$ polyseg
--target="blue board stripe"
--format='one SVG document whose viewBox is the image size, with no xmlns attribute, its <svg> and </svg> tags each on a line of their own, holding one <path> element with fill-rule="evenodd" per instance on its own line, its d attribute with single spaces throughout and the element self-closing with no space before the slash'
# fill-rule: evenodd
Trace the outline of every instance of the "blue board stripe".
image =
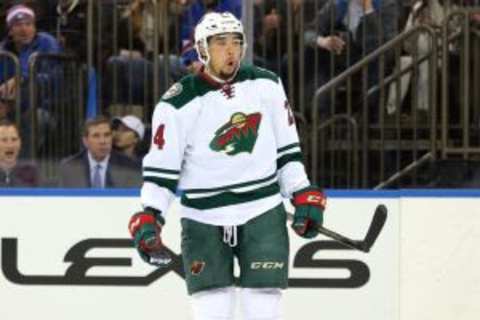
<svg viewBox="0 0 480 320">
<path fill-rule="evenodd" d="M 328 197 L 337 198 L 382 198 L 386 199 L 390 198 L 394 199 L 404 197 L 424 197 L 447 198 L 475 198 L 480 197 L 480 189 L 410 189 L 388 190 L 357 190 L 335 189 L 327 189 L 326 193 Z M 140 190 L 136 188 L 134 189 L 67 189 L 53 188 L 49 189 L 41 188 L 0 188 L 0 196 L 15 197 L 35 196 L 46 197 L 138 197 L 140 194 Z"/>
</svg>

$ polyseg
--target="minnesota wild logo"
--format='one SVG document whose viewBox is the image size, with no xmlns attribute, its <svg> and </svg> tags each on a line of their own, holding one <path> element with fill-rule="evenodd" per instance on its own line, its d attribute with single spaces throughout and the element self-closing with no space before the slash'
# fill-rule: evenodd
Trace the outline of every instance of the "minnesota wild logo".
<svg viewBox="0 0 480 320">
<path fill-rule="evenodd" d="M 215 151 L 226 153 L 228 155 L 235 155 L 242 152 L 247 152 L 251 153 L 253 149 L 258 136 L 258 130 L 262 116 L 260 113 L 255 113 L 248 115 L 239 112 L 232 115 L 230 121 L 217 130 L 213 139 L 210 144 L 210 148 Z"/>
</svg>

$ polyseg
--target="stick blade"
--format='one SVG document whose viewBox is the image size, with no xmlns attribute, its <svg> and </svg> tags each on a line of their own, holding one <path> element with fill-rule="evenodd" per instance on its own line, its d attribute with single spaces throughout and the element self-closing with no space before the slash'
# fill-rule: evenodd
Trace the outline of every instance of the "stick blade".
<svg viewBox="0 0 480 320">
<path fill-rule="evenodd" d="M 369 252 L 371 248 L 375 242 L 383 228 L 385 224 L 387 217 L 388 210 L 385 205 L 381 204 L 376 207 L 372 221 L 367 233 L 363 242 L 363 246 L 364 252 Z"/>
</svg>

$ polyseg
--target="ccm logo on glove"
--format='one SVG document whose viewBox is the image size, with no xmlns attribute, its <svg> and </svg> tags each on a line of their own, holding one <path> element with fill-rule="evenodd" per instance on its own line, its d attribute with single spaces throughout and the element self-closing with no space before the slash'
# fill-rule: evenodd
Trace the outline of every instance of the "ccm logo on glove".
<svg viewBox="0 0 480 320">
<path fill-rule="evenodd" d="M 318 190 L 319 191 L 315 190 L 316 191 L 309 191 L 302 193 L 296 193 L 296 195 L 294 198 L 294 204 L 295 206 L 302 205 L 314 205 L 319 206 L 323 209 L 325 209 L 326 205 L 326 198 L 322 192 Z"/>
</svg>

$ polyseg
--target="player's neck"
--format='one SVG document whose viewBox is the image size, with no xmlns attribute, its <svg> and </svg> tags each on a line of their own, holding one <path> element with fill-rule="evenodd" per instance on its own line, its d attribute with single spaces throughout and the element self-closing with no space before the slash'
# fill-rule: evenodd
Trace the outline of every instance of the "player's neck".
<svg viewBox="0 0 480 320">
<path fill-rule="evenodd" d="M 227 83 L 231 83 L 232 81 L 235 77 L 237 75 L 238 69 L 234 72 L 231 76 L 223 78 L 216 75 L 207 67 L 203 67 L 201 71 L 206 77 L 206 80 L 211 83 L 218 86 L 221 86 Z"/>
</svg>

